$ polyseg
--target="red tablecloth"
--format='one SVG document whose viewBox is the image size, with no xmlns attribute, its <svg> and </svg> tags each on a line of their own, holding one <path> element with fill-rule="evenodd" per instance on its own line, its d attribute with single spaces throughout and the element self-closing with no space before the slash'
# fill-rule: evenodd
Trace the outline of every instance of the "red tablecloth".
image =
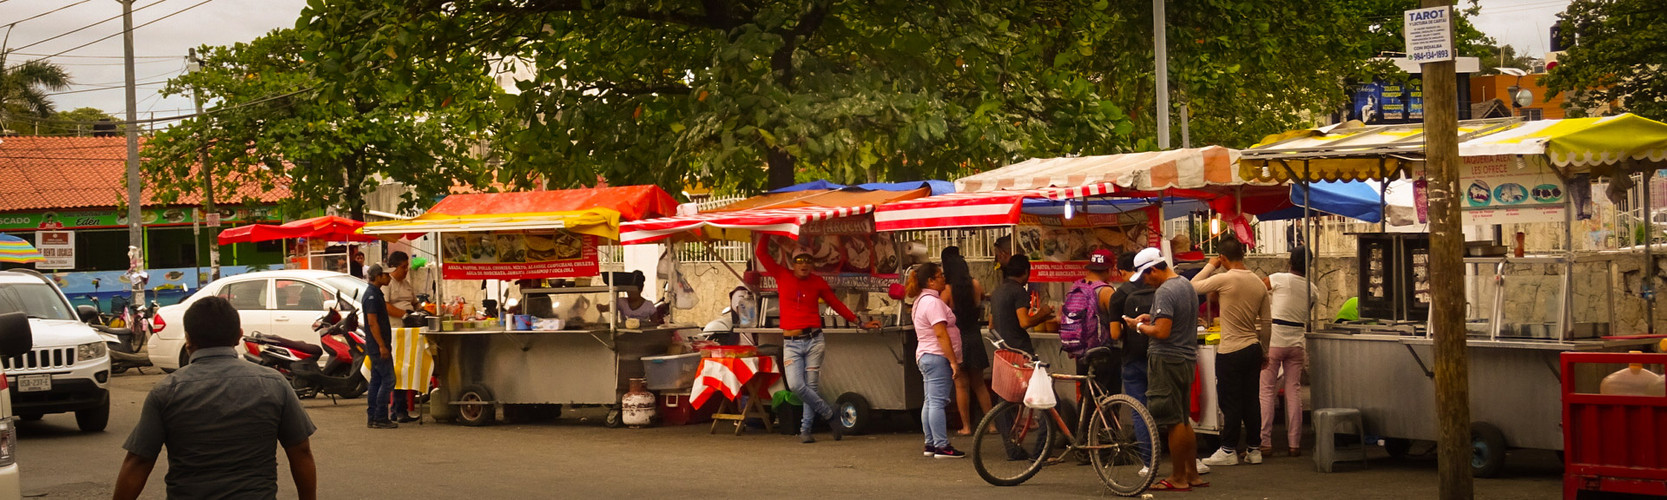
<svg viewBox="0 0 1667 500">
<path fill-rule="evenodd" d="M 701 407 L 712 394 L 721 392 L 723 396 L 731 400 L 736 400 L 743 386 L 757 380 L 760 386 L 770 387 L 772 393 L 781 382 L 781 372 L 773 357 L 749 357 L 745 358 L 702 358 L 698 373 L 691 388 L 692 405 L 697 408 Z"/>
</svg>

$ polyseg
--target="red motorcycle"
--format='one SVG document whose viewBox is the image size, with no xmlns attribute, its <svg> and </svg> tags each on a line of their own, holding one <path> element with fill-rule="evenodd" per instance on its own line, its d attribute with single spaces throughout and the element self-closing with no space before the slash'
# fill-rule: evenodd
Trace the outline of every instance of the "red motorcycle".
<svg viewBox="0 0 1667 500">
<path fill-rule="evenodd" d="M 333 304 L 327 304 L 327 314 L 314 321 L 313 328 L 321 340 L 318 345 L 255 332 L 243 337 L 246 359 L 264 366 L 269 366 L 284 374 L 300 397 L 309 398 L 321 395 L 351 399 L 359 397 L 367 390 L 368 384 L 361 370 L 366 356 L 364 336 L 358 331 L 358 316 L 351 304 L 339 301 L 339 297 Z"/>
</svg>

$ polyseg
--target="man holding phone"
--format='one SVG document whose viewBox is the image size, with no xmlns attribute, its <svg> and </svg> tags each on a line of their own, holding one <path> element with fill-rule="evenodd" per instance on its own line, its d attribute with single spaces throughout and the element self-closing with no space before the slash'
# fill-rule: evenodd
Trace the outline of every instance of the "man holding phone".
<svg viewBox="0 0 1667 500">
<path fill-rule="evenodd" d="M 1167 433 L 1172 466 L 1172 475 L 1157 482 L 1152 488 L 1156 490 L 1186 491 L 1209 484 L 1201 480 L 1196 457 L 1196 438 L 1189 421 L 1190 391 L 1197 359 L 1197 325 L 1198 302 L 1197 293 L 1189 281 L 1171 269 L 1157 248 L 1146 248 L 1137 253 L 1133 261 L 1135 272 L 1130 281 L 1142 281 L 1156 289 L 1150 314 L 1124 318 L 1134 331 L 1152 338 L 1148 354 L 1148 406 L 1161 433 Z"/>
</svg>

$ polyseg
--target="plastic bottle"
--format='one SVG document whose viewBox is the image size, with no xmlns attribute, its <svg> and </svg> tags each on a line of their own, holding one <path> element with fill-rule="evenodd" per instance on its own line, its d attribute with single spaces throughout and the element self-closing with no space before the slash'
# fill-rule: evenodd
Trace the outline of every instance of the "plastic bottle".
<svg viewBox="0 0 1667 500">
<path fill-rule="evenodd" d="M 1604 378 L 1600 385 L 1600 393 L 1608 395 L 1623 395 L 1664 396 L 1663 377 L 1651 371 L 1644 369 L 1640 363 L 1632 363 L 1628 367 L 1612 373 Z M 1630 351 L 1635 354 L 1640 351 Z"/>
</svg>

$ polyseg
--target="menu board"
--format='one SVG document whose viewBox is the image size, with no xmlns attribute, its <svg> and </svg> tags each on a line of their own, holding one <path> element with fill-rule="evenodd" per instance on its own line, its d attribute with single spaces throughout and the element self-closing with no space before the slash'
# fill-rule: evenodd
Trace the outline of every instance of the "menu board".
<svg viewBox="0 0 1667 500">
<path fill-rule="evenodd" d="M 444 233 L 441 237 L 444 279 L 518 279 L 563 278 L 597 276 L 600 272 L 596 240 L 594 236 L 558 230 L 539 231 L 462 232 Z"/>
<path fill-rule="evenodd" d="M 1023 215 L 1015 231 L 1019 254 L 1028 256 L 1031 261 L 1030 282 L 1070 282 L 1082 278 L 1091 253 L 1104 248 L 1114 254 L 1159 245 L 1159 231 L 1152 226 L 1151 210 L 1142 209 L 1115 214 L 1085 214 L 1068 219 L 1058 216 Z"/>
<path fill-rule="evenodd" d="M 1548 169 L 1534 167 L 1516 160 L 1510 155 L 1464 157 L 1461 172 L 1461 185 L 1464 189 L 1463 225 L 1476 225 L 1535 222 L 1564 222 L 1568 189 L 1563 180 Z"/>
</svg>

